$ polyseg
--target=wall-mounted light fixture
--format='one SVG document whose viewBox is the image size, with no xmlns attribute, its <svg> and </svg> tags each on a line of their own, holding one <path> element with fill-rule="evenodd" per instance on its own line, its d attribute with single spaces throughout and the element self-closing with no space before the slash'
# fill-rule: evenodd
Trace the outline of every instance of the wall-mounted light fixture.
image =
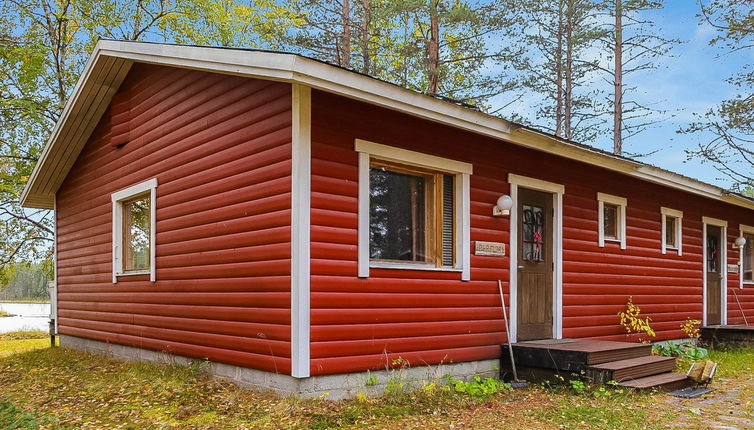
<svg viewBox="0 0 754 430">
<path fill-rule="evenodd" d="M 743 248 L 746 244 L 746 238 L 741 236 L 742 237 L 737 237 L 734 242 L 734 247 L 740 249 L 738 250 L 743 249 Z"/>
<path fill-rule="evenodd" d="M 510 211 L 513 205 L 513 199 L 508 195 L 501 195 L 497 200 L 496 204 L 493 208 L 493 216 L 499 217 L 503 216 L 510 215 Z"/>
</svg>

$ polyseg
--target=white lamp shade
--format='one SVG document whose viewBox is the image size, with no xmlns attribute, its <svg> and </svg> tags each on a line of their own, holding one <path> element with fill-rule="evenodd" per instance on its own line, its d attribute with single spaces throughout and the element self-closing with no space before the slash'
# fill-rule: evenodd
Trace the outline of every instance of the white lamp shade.
<svg viewBox="0 0 754 430">
<path fill-rule="evenodd" d="M 496 206 L 500 209 L 504 211 L 510 210 L 513 206 L 513 202 L 512 198 L 508 195 L 503 195 L 498 198 L 498 199 L 496 203 Z"/>
<path fill-rule="evenodd" d="M 745 246 L 746 242 L 746 238 L 744 237 L 737 237 L 734 243 L 737 248 L 742 248 Z"/>
</svg>

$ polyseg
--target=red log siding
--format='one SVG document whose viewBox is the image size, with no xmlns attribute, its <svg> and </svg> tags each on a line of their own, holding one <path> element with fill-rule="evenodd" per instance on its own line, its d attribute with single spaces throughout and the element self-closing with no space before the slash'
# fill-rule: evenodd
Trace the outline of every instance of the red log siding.
<svg viewBox="0 0 754 430">
<path fill-rule="evenodd" d="M 290 373 L 290 259 L 291 87 L 287 84 L 148 65 L 135 65 L 114 99 L 116 115 L 105 114 L 57 194 L 59 321 L 60 333 L 201 358 L 284 373 Z M 156 283 L 150 283 L 147 275 L 122 277 L 117 284 L 112 284 L 111 193 L 157 176 Z M 122 149 L 113 145 L 128 142 Z"/>
<path fill-rule="evenodd" d="M 358 160 L 352 146 L 358 138 L 473 163 L 475 172 L 471 177 L 471 240 L 509 242 L 509 218 L 493 218 L 490 211 L 499 194 L 509 193 L 508 172 L 564 184 L 563 275 L 563 336 L 618 340 L 626 340 L 616 316 L 631 295 L 647 317 L 651 316 L 658 340 L 684 337 L 678 326 L 688 317 L 702 319 L 702 215 L 729 220 L 728 263 L 737 263 L 738 252 L 729 247 L 737 233 L 738 223 L 754 224 L 751 211 L 648 183 L 589 165 L 530 150 L 322 92 L 313 91 L 312 166 L 311 367 L 313 375 L 381 368 L 400 357 L 415 365 L 493 358 L 499 357 L 499 345 L 505 338 L 496 280 L 502 279 L 507 291 L 509 258 L 471 256 L 471 282 L 461 282 L 459 273 L 372 269 L 370 279 L 357 278 L 357 228 Z M 627 197 L 627 250 L 612 242 L 599 249 L 597 237 L 597 191 Z M 683 255 L 661 253 L 661 205 L 683 211 Z M 737 293 L 754 322 L 754 287 Z M 737 286 L 737 276 L 729 276 L 729 288 Z M 729 302 L 729 321 L 737 321 Z"/>
</svg>

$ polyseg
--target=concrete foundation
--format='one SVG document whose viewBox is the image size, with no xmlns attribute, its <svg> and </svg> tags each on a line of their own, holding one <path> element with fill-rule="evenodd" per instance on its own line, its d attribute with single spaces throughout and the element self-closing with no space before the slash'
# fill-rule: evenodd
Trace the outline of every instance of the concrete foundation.
<svg viewBox="0 0 754 430">
<path fill-rule="evenodd" d="M 444 381 L 443 376 L 450 375 L 457 379 L 466 380 L 474 376 L 487 377 L 499 377 L 499 359 L 477 361 L 355 373 L 316 376 L 301 378 L 232 365 L 210 362 L 208 368 L 209 373 L 214 377 L 230 381 L 240 386 L 262 391 L 270 390 L 282 396 L 296 396 L 304 398 L 322 397 L 326 399 L 337 400 L 354 397 L 360 393 L 371 396 L 382 394 L 389 385 L 395 387 L 402 383 L 401 389 L 409 390 L 421 387 L 423 382 Z M 204 361 L 172 354 L 66 335 L 60 335 L 60 347 L 76 349 L 132 361 L 143 361 L 168 364 L 188 365 Z"/>
</svg>

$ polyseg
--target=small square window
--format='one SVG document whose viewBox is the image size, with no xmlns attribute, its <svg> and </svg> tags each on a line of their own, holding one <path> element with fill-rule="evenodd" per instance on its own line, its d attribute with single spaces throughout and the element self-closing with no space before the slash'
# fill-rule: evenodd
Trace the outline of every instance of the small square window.
<svg viewBox="0 0 754 430">
<path fill-rule="evenodd" d="M 661 207 L 661 227 L 662 253 L 666 254 L 668 249 L 672 250 L 678 254 L 676 255 L 682 255 L 682 222 L 683 212 L 677 210 Z"/>
<path fill-rule="evenodd" d="M 123 272 L 142 271 L 150 269 L 151 225 L 150 221 L 151 217 L 150 198 L 149 194 L 122 202 L 123 226 L 122 236 L 123 252 Z"/>
<path fill-rule="evenodd" d="M 615 242 L 620 242 L 620 249 L 626 249 L 626 215 L 627 199 L 625 198 L 602 193 L 597 193 L 598 207 L 598 243 L 600 247 L 604 247 L 606 241 Z"/>
<path fill-rule="evenodd" d="M 603 213 L 604 239 L 617 240 L 620 239 L 618 222 L 619 218 L 620 207 L 616 205 L 606 203 L 604 206 Z"/>
<path fill-rule="evenodd" d="M 743 281 L 754 281 L 754 234 L 744 234 L 743 236 L 746 240 L 743 250 Z"/>
<path fill-rule="evenodd" d="M 667 248 L 677 248 L 677 239 L 676 230 L 677 218 L 670 216 L 666 216 L 665 223 L 665 242 Z"/>
<path fill-rule="evenodd" d="M 156 221 L 155 206 L 157 179 L 150 180 L 113 193 L 111 197 L 113 206 L 112 231 L 113 283 L 117 283 L 118 276 L 135 275 L 149 275 L 151 281 L 155 282 L 155 225 Z"/>
</svg>

